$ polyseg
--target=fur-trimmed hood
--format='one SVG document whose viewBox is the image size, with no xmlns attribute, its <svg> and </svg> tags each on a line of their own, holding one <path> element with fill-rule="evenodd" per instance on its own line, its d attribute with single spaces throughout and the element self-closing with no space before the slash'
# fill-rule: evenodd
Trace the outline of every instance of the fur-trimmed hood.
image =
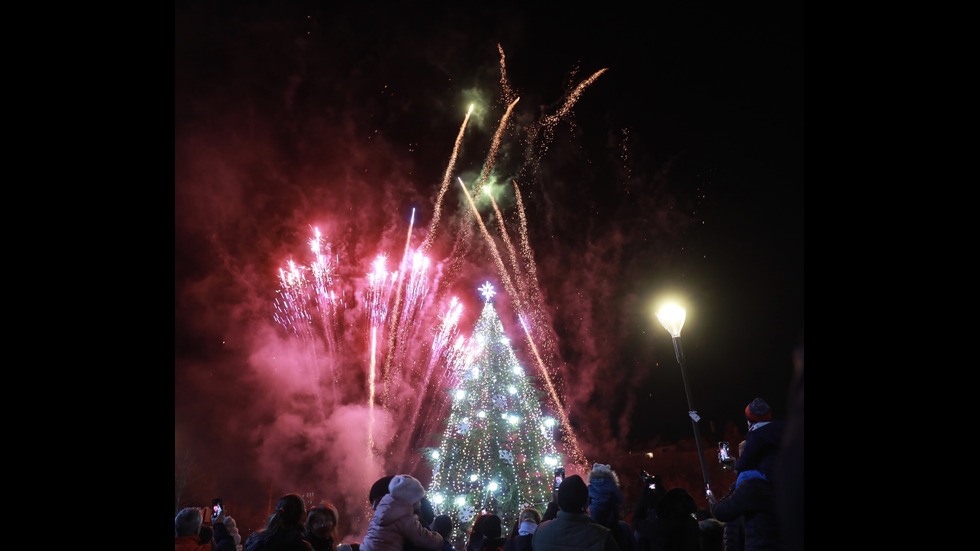
<svg viewBox="0 0 980 551">
<path fill-rule="evenodd" d="M 596 463 L 592 471 L 588 475 L 588 483 L 590 484 L 601 479 L 611 479 L 617 488 L 620 485 L 618 476 L 616 472 L 612 470 L 610 465 Z"/>
</svg>

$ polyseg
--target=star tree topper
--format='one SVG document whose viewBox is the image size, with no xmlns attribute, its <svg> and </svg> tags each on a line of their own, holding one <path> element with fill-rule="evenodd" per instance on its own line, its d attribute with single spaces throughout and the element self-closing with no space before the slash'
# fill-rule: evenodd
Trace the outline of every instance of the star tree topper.
<svg viewBox="0 0 980 551">
<path fill-rule="evenodd" d="M 493 287 L 487 280 L 479 289 L 485 300 L 485 301 L 489 302 L 491 298 L 496 294 Z"/>
</svg>

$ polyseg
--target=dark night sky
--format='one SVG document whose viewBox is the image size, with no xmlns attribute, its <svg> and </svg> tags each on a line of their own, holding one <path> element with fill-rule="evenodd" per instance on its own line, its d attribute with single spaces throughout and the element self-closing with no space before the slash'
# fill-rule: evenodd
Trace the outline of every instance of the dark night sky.
<svg viewBox="0 0 980 551">
<path fill-rule="evenodd" d="M 756 396 L 764 397 L 781 416 L 793 371 L 792 354 L 803 335 L 803 5 L 780 3 L 725 5 L 676 1 L 647 3 L 641 12 L 609 1 L 582 10 L 528 7 L 534 3 L 428 4 L 360 2 L 345 8 L 334 2 L 186 2 L 175 4 L 175 452 L 188 452 L 208 468 L 223 465 L 211 491 L 257 486 L 259 495 L 294 490 L 296 473 L 317 470 L 324 481 L 366 467 L 345 445 L 352 440 L 343 428 L 363 427 L 364 410 L 350 403 L 312 409 L 303 389 L 310 380 L 296 343 L 271 318 L 278 270 L 288 258 L 302 259 L 313 225 L 335 243 L 352 298 L 363 290 L 363 277 L 378 252 L 401 255 L 414 208 L 413 245 L 427 239 L 439 193 L 468 104 L 477 105 L 464 133 L 431 251 L 444 285 L 467 305 L 463 326 L 479 314 L 476 287 L 489 279 L 501 290 L 500 276 L 478 232 L 466 254 L 456 255 L 454 239 L 468 209 L 455 177 L 474 183 L 481 173 L 503 113 L 500 46 L 505 56 L 506 82 L 519 99 L 494 161 L 492 180 L 513 239 L 519 219 L 511 181 L 520 186 L 546 325 L 541 346 L 552 361 L 577 438 L 590 459 L 603 462 L 655 440 L 691 436 L 682 379 L 669 337 L 652 315 L 653 302 L 670 290 L 688 300 L 689 312 L 682 339 L 692 396 L 706 435 L 730 420 L 743 427 L 742 408 Z M 351 352 L 330 369 L 346 397 L 363 396 L 364 359 L 358 331 L 349 328 L 342 335 Z M 378 472 L 368 470 L 337 490 L 359 505 Z M 498 296 L 500 316 L 516 342 L 522 339 L 510 301 Z M 574 100 L 571 111 L 549 126 L 576 85 L 603 70 Z M 482 209 L 483 218 L 493 233 L 492 210 Z"/>
</svg>

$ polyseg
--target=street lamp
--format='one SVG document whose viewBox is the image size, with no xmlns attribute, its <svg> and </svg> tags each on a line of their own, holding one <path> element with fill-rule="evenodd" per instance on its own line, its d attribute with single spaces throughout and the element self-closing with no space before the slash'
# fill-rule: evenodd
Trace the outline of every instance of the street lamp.
<svg viewBox="0 0 980 551">
<path fill-rule="evenodd" d="M 672 338 L 676 358 L 680 366 L 689 409 L 688 413 L 691 420 L 705 484 L 706 495 L 711 495 L 710 480 L 697 424 L 700 418 L 694 409 L 685 371 L 684 357 L 680 341 L 681 331 L 686 318 L 685 310 L 675 304 L 667 304 L 657 314 L 657 318 Z"/>
</svg>

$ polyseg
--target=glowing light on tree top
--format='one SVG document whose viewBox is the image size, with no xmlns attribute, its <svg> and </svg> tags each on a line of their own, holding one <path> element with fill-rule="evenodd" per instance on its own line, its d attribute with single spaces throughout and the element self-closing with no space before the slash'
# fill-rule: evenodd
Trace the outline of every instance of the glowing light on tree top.
<svg viewBox="0 0 980 551">
<path fill-rule="evenodd" d="M 479 289 L 484 298 L 485 301 L 490 301 L 495 294 L 495 291 L 492 285 L 487 280 Z"/>
</svg>

